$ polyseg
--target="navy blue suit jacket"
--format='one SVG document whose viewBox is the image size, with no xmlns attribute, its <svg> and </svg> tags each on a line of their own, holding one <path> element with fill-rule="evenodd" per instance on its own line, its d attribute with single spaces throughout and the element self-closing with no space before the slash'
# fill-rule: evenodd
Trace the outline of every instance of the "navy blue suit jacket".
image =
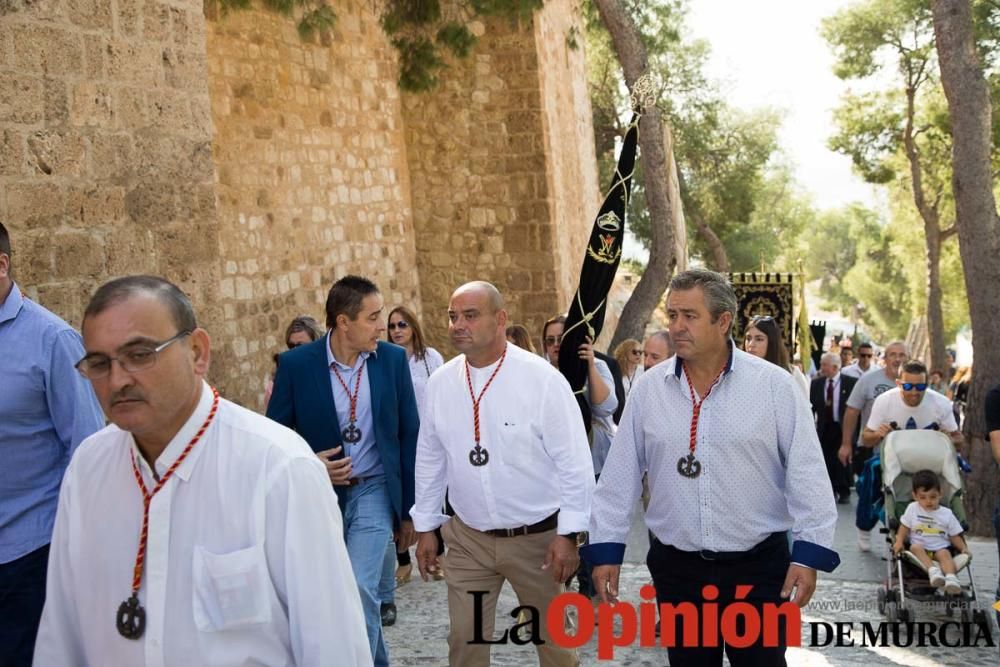
<svg viewBox="0 0 1000 667">
<path fill-rule="evenodd" d="M 414 469 L 419 420 L 406 352 L 402 347 L 379 341 L 376 353 L 368 357 L 365 369 L 369 384 L 376 444 L 384 471 L 397 527 L 401 520 L 409 520 L 409 511 L 414 502 Z M 270 401 L 266 413 L 268 417 L 298 432 L 316 453 L 342 445 L 341 428 L 334 404 L 326 349 L 328 337 L 324 336 L 315 342 L 303 345 L 281 354 Z M 345 486 L 334 486 L 343 511 Z"/>
</svg>

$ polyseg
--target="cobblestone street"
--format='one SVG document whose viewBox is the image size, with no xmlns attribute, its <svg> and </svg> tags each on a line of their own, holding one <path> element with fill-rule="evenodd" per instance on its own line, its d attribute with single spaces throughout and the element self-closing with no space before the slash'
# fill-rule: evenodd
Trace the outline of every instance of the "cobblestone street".
<svg viewBox="0 0 1000 667">
<path fill-rule="evenodd" d="M 877 623 L 884 620 L 875 604 L 879 582 L 885 577 L 887 548 L 880 535 L 872 534 L 873 552 L 863 553 L 857 548 L 852 506 L 840 506 L 835 546 L 843 562 L 834 574 L 820 576 L 817 593 L 803 614 L 803 647 L 787 650 L 788 665 L 810 667 L 871 664 L 902 665 L 913 667 L 933 667 L 940 665 L 992 666 L 998 664 L 998 648 L 899 647 L 862 646 L 862 621 Z M 398 622 L 386 631 L 392 663 L 403 667 L 422 665 L 446 666 L 448 619 L 445 582 L 424 583 L 414 574 L 413 582 L 397 590 Z M 622 599 L 639 603 L 639 588 L 650 580 L 644 563 L 646 535 L 637 512 L 633 522 L 622 580 Z M 970 541 L 976 586 L 987 608 L 992 604 L 998 576 L 996 541 L 973 537 Z M 596 636 L 580 650 L 581 665 L 626 665 L 639 667 L 668 665 L 665 649 L 631 647 L 617 650 L 613 660 L 598 661 Z M 854 646 L 810 647 L 811 623 L 830 623 L 854 621 Z M 500 645 L 493 648 L 492 665 L 521 667 L 538 663 L 531 647 Z M 513 592 L 506 586 L 499 601 L 496 625 L 499 630 L 515 624 L 508 614 L 518 605 Z M 916 621 L 940 623 L 951 620 L 940 611 L 924 607 L 913 610 Z M 820 644 L 826 639 L 822 628 L 819 632 Z"/>
</svg>

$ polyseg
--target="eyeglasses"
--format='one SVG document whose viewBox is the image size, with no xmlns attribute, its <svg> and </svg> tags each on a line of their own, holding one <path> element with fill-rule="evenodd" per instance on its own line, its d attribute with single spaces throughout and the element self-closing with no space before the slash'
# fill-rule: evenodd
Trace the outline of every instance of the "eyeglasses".
<svg viewBox="0 0 1000 667">
<path fill-rule="evenodd" d="M 903 382 L 905 383 L 901 383 L 901 388 L 905 391 L 910 391 L 915 389 L 918 391 L 922 392 L 926 390 L 929 384 L 925 383 L 907 383 Z"/>
<path fill-rule="evenodd" d="M 630 351 L 629 354 L 636 356 L 642 356 L 644 351 L 636 349 Z"/>
<path fill-rule="evenodd" d="M 402 320 L 395 323 L 389 323 L 387 326 L 388 330 L 392 331 L 397 329 L 402 330 L 409 328 L 409 324 L 405 321 Z"/>
<path fill-rule="evenodd" d="M 862 358 L 869 358 L 873 357 L 873 353 L 859 353 L 858 356 Z"/>
<path fill-rule="evenodd" d="M 305 343 L 299 342 L 286 342 L 287 349 L 291 350 L 295 348 L 304 344 Z"/>
<path fill-rule="evenodd" d="M 90 354 L 81 359 L 75 366 L 79 373 L 85 378 L 92 380 L 103 378 L 110 373 L 112 362 L 117 361 L 124 371 L 131 373 L 140 372 L 155 365 L 158 354 L 174 342 L 193 332 L 189 330 L 185 330 L 164 341 L 151 346 L 144 344 L 136 344 L 123 351 L 116 357 L 98 353 Z"/>
<path fill-rule="evenodd" d="M 563 338 L 562 334 L 557 336 L 546 336 L 544 339 L 544 343 L 549 346 L 561 344 Z"/>
</svg>

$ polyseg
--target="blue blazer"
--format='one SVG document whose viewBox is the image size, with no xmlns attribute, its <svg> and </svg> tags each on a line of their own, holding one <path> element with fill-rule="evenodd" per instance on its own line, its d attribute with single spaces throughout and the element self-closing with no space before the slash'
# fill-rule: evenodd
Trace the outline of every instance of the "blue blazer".
<svg viewBox="0 0 1000 667">
<path fill-rule="evenodd" d="M 401 520 L 409 520 L 409 511 L 414 503 L 414 468 L 419 421 L 414 392 L 405 350 L 393 344 L 379 341 L 376 353 L 368 357 L 365 369 L 369 384 L 376 444 L 384 471 L 397 527 Z M 335 408 L 326 351 L 328 337 L 324 336 L 315 342 L 298 347 L 281 354 L 270 401 L 265 412 L 268 417 L 298 432 L 316 453 L 342 445 L 341 428 Z M 334 486 L 343 512 L 346 487 Z"/>
</svg>

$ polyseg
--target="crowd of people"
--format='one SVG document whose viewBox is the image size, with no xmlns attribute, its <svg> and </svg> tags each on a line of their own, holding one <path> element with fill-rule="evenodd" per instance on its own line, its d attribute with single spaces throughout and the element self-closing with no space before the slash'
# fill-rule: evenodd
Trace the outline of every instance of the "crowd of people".
<svg viewBox="0 0 1000 667">
<path fill-rule="evenodd" d="M 324 326 L 305 314 L 288 324 L 261 415 L 227 400 L 208 384 L 213 343 L 183 291 L 162 278 L 129 275 L 101 285 L 82 312 L 81 334 L 24 295 L 11 274 L 15 256 L 7 230 L 0 224 L 0 350 L 6 384 L 0 402 L 4 464 L 0 469 L 0 665 L 213 664 L 389 665 L 391 652 L 382 629 L 399 615 L 394 590 L 410 580 L 413 556 L 423 579 L 442 578 L 447 586 L 449 665 L 489 665 L 491 644 L 471 641 L 476 631 L 490 637 L 500 588 L 509 581 L 521 604 L 544 610 L 576 577 L 579 591 L 597 603 L 618 603 L 620 571 L 632 512 L 641 496 L 651 543 L 647 560 L 658 603 L 703 603 L 708 590 L 721 610 L 736 601 L 736 585 L 754 587 L 742 604 L 809 603 L 820 571 L 830 572 L 840 563 L 832 545 L 838 502 L 846 502 L 864 457 L 894 428 L 937 428 L 960 440 L 951 401 L 932 390 L 930 374 L 898 341 L 885 346 L 879 366 L 870 343 L 859 344 L 857 362 L 846 340 L 824 355 L 812 380 L 791 360 L 772 317 L 753 318 L 738 345 L 732 338 L 738 304 L 725 276 L 698 268 L 675 275 L 666 294 L 667 329 L 621 343 L 607 356 L 589 338 L 574 352 L 586 369 L 587 421 L 558 365 L 566 318 L 555 313 L 538 332 L 539 354 L 528 328 L 512 322 L 501 291 L 479 280 L 457 286 L 447 306 L 451 359 L 428 345 L 416 312 L 402 304 L 387 309 L 377 284 L 363 276 L 343 276 L 328 289 Z M 723 651 L 732 663 L 784 664 L 784 635 L 777 646 L 668 647 L 670 664 L 722 664 Z M 554 643 L 544 622 L 535 648 L 541 665 L 578 665 L 575 651 Z M 1000 461 L 1000 386 L 987 403 L 991 442 Z M 933 580 L 952 585 L 947 569 Z M 933 494 L 933 479 L 920 492 Z"/>
</svg>

